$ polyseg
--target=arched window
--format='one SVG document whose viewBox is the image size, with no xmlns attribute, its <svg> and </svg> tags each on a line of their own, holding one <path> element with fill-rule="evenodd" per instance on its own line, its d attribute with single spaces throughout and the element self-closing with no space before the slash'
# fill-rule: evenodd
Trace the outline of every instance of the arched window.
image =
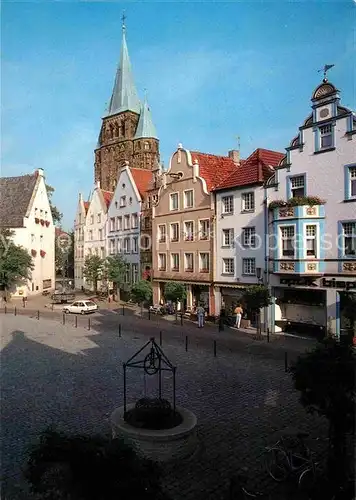
<svg viewBox="0 0 356 500">
<path fill-rule="evenodd" d="M 150 149 L 150 145 L 147 141 L 145 142 L 144 143 L 144 148 L 145 150 L 149 150 Z"/>
</svg>

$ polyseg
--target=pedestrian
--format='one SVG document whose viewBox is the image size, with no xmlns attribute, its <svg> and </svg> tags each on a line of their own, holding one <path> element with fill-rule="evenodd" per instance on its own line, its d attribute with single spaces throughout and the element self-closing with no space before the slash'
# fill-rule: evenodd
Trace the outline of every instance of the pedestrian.
<svg viewBox="0 0 356 500">
<path fill-rule="evenodd" d="M 226 312 L 224 307 L 222 307 L 220 311 L 219 322 L 219 331 L 223 331 L 224 329 L 224 325 L 226 316 Z"/>
<path fill-rule="evenodd" d="M 243 310 L 240 304 L 238 304 L 234 311 L 236 315 L 235 327 L 238 329 L 240 328 L 241 321 L 243 312 Z"/>
<path fill-rule="evenodd" d="M 198 323 L 198 327 L 201 328 L 204 326 L 205 313 L 205 309 L 201 306 L 203 305 L 199 305 L 197 308 L 196 312 L 197 312 Z"/>
</svg>

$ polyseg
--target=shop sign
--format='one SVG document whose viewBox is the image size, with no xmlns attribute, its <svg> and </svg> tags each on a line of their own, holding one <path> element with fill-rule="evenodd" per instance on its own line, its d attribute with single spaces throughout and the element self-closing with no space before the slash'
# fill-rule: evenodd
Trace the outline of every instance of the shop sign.
<svg viewBox="0 0 356 500">
<path fill-rule="evenodd" d="M 356 289 L 356 280 L 354 281 L 350 281 L 338 280 L 334 278 L 329 279 L 323 278 L 321 282 L 323 287 L 330 288 L 340 288 L 348 290 L 352 289 Z"/>
<path fill-rule="evenodd" d="M 315 281 L 305 277 L 301 277 L 299 278 L 280 278 L 280 283 L 281 285 L 285 285 L 292 286 L 292 285 L 296 286 L 300 286 L 317 287 L 318 285 Z"/>
</svg>

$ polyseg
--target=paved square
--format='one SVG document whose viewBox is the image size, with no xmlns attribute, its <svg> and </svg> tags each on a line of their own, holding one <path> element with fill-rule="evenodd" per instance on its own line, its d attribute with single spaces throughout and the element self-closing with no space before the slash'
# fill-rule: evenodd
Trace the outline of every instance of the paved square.
<svg viewBox="0 0 356 500">
<path fill-rule="evenodd" d="M 148 340 L 147 331 L 134 323 L 136 319 L 131 319 L 132 332 L 128 324 L 120 339 L 117 329 L 95 323 L 91 330 L 81 327 L 73 328 L 71 320 L 64 326 L 58 320 L 28 318 L 24 316 L 2 315 L 1 392 L 3 498 L 7 500 L 25 499 L 27 494 L 22 494 L 21 467 L 24 463 L 26 446 L 50 423 L 61 429 L 76 432 L 110 432 L 108 417 L 114 408 L 123 404 L 122 364 Z M 271 487 L 261 466 L 259 457 L 265 445 L 273 443 L 275 431 L 291 426 L 308 431 L 315 436 L 326 435 L 326 423 L 319 418 L 308 416 L 299 403 L 289 375 L 285 373 L 280 353 L 275 356 L 263 356 L 257 347 L 247 343 L 237 349 L 220 349 L 215 359 L 210 345 L 191 341 L 187 353 L 184 346 L 184 338 L 179 335 L 164 336 L 163 350 L 177 368 L 177 404 L 185 406 L 197 414 L 200 445 L 195 456 L 187 462 L 165 466 L 164 484 L 174 500 L 223 499 L 229 477 L 243 467 L 247 468 L 252 482 L 257 489 L 267 489 Z M 128 377 L 128 394 L 131 401 L 144 394 L 143 375 L 132 368 Z M 170 397 L 168 374 L 164 381 L 165 396 Z M 147 392 L 154 389 L 153 379 L 146 379 Z M 284 498 L 281 492 L 276 498 Z"/>
</svg>

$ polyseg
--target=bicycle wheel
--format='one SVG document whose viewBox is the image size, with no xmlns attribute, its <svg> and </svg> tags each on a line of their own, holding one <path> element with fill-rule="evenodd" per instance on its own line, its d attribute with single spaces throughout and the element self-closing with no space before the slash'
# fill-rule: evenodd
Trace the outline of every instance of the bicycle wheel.
<svg viewBox="0 0 356 500">
<path fill-rule="evenodd" d="M 276 447 L 268 450 L 265 459 L 266 469 L 268 473 L 275 481 L 280 482 L 286 480 L 289 475 L 290 471 L 290 465 L 288 457 L 284 450 L 280 448 Z"/>
<path fill-rule="evenodd" d="M 315 468 L 311 467 L 309 467 L 302 472 L 299 477 L 298 484 L 298 488 L 302 491 L 306 493 L 311 492 L 314 488 L 316 484 L 316 472 Z"/>
</svg>

